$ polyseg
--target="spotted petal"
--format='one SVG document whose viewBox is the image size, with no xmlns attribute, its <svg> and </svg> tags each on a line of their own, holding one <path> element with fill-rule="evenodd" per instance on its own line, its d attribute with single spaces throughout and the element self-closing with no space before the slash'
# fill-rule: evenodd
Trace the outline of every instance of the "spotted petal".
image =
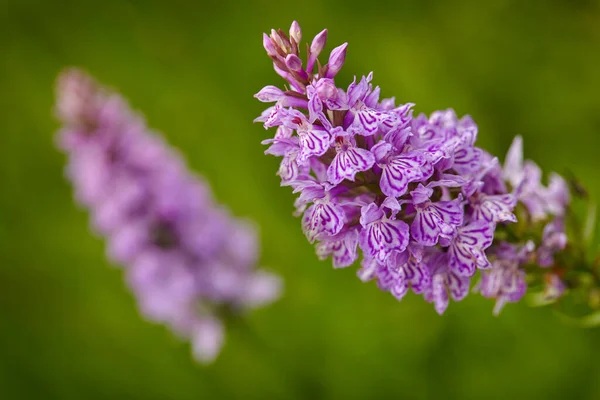
<svg viewBox="0 0 600 400">
<path fill-rule="evenodd" d="M 473 210 L 473 220 L 484 220 L 490 222 L 517 222 L 516 216 L 512 212 L 517 202 L 516 198 L 513 194 L 491 195 L 486 195 L 482 194 L 476 203 L 472 204 Z"/>
<path fill-rule="evenodd" d="M 314 127 L 308 130 L 298 130 L 298 134 L 300 138 L 300 146 L 301 150 L 298 158 L 301 163 L 305 162 L 310 156 L 321 156 L 328 150 L 331 140 L 331 136 L 327 131 Z"/>
<path fill-rule="evenodd" d="M 361 268 L 357 271 L 357 275 L 361 281 L 366 282 L 372 280 L 375 276 L 376 271 L 379 264 L 376 259 L 369 257 L 364 257 L 361 263 Z"/>
<path fill-rule="evenodd" d="M 382 173 L 380 181 L 380 186 L 382 191 L 386 196 L 395 197 L 399 197 L 406 193 L 408 187 L 408 183 L 422 180 L 428 178 L 422 169 L 426 162 L 425 158 L 420 153 L 412 152 L 390 157 L 383 163 L 379 164 L 382 169 Z"/>
<path fill-rule="evenodd" d="M 328 180 L 333 184 L 337 184 L 346 179 L 354 181 L 355 176 L 358 172 L 365 171 L 371 168 L 375 162 L 375 156 L 368 150 L 355 147 L 348 147 L 347 149 L 343 149 L 338 152 L 332 161 L 327 171 Z"/>
<path fill-rule="evenodd" d="M 276 156 L 284 156 L 292 152 L 297 152 L 299 148 L 298 141 L 298 137 L 291 137 L 287 138 L 281 138 L 267 139 L 260 142 L 264 145 L 269 145 L 271 146 L 263 153 Z"/>
<path fill-rule="evenodd" d="M 417 211 L 411 227 L 411 235 L 417 242 L 425 246 L 434 246 L 438 241 L 440 235 L 448 237 L 454 233 L 457 227 L 461 225 L 463 221 L 463 210 L 460 199 L 448 201 L 429 202 L 424 206 L 417 207 Z"/>
<path fill-rule="evenodd" d="M 456 235 L 450 244 L 448 252 L 449 257 L 449 261 L 448 265 L 450 270 L 461 276 L 472 276 L 475 272 L 477 268 L 485 269 L 491 266 L 485 254 L 485 249 L 490 246 L 493 240 L 493 236 L 495 225 L 486 221 L 475 221 L 458 229 Z"/>
<path fill-rule="evenodd" d="M 303 219 L 303 230 L 309 241 L 312 243 L 316 240 L 320 240 L 325 238 L 334 236 L 341 231 L 344 224 L 345 217 L 343 209 L 338 205 L 324 199 L 318 200 L 306 210 Z"/>
<path fill-rule="evenodd" d="M 309 122 L 313 123 L 319 118 L 323 111 L 323 106 L 322 102 L 318 96 L 314 93 L 309 92 L 308 89 L 313 87 L 309 86 L 307 89 L 309 99 L 308 104 L 309 118 Z M 314 92 L 314 87 L 313 90 Z"/>
<path fill-rule="evenodd" d="M 281 186 L 287 186 L 293 183 L 301 174 L 305 174 L 308 172 L 308 168 L 304 165 L 300 166 L 297 161 L 298 152 L 292 152 L 294 153 L 289 153 L 284 156 L 280 164 L 277 174 L 281 179 Z"/>
<path fill-rule="evenodd" d="M 456 274 L 449 270 L 446 275 L 448 289 L 453 300 L 458 301 L 462 300 L 467 296 L 469 292 L 470 282 L 470 277 L 463 276 Z"/>
<path fill-rule="evenodd" d="M 358 101 L 358 106 L 353 109 L 348 115 L 354 114 L 354 117 L 347 129 L 348 132 L 354 135 L 369 136 L 374 135 L 378 130 L 379 124 L 382 118 L 382 113 L 366 106 L 362 101 Z"/>
<path fill-rule="evenodd" d="M 405 275 L 405 270 L 402 268 L 398 268 L 398 270 L 393 272 L 395 278 L 389 290 L 392 295 L 398 300 L 402 300 L 408 291 L 409 285 Z"/>
<path fill-rule="evenodd" d="M 436 310 L 440 315 L 444 313 L 448 306 L 450 296 L 454 301 L 459 301 L 465 298 L 469 291 L 470 283 L 470 278 L 458 275 L 447 269 L 445 265 L 440 265 L 434 269 L 431 285 L 425 292 L 425 297 L 428 301 L 433 302 Z M 440 261 L 446 259 L 446 257 L 439 257 Z"/>
<path fill-rule="evenodd" d="M 395 251 L 402 252 L 407 248 L 409 237 L 409 230 L 408 226 L 404 221 L 388 219 L 383 212 L 376 213 L 377 206 L 373 203 L 368 206 L 364 206 L 362 209 L 361 223 L 363 227 L 359 237 L 359 244 L 364 253 L 368 256 L 376 258 L 380 263 L 385 263 L 386 257 Z"/>
<path fill-rule="evenodd" d="M 438 314 L 442 315 L 448 307 L 449 303 L 449 299 L 447 290 L 445 282 L 445 274 L 439 273 L 433 275 L 432 281 L 431 288 L 430 300 L 434 302 L 434 307 Z"/>
<path fill-rule="evenodd" d="M 392 279 L 388 285 L 384 290 L 389 291 L 396 299 L 401 300 L 407 292 L 410 284 L 406 278 L 406 270 L 404 266 L 408 262 L 409 254 L 408 250 L 403 252 L 393 252 L 387 259 L 387 270 Z"/>
<path fill-rule="evenodd" d="M 318 258 L 323 260 L 330 256 L 333 258 L 333 264 L 335 268 L 343 268 L 352 265 L 358 258 L 357 250 L 358 240 L 358 232 L 355 228 L 354 230 L 339 234 L 333 238 L 324 240 L 318 244 L 316 249 Z"/>
<path fill-rule="evenodd" d="M 390 127 L 389 131 L 385 134 L 384 139 L 387 142 L 392 144 L 396 148 L 401 149 L 412 134 L 410 127 L 402 126 L 399 124 L 396 126 Z M 389 119 L 384 121 L 382 127 L 385 126 Z"/>
<path fill-rule="evenodd" d="M 412 256 L 404 266 L 403 265 L 405 279 L 412 289 L 414 293 L 419 294 L 423 293 L 426 289 L 431 283 L 431 279 L 430 272 L 423 263 L 419 262 Z"/>
<path fill-rule="evenodd" d="M 454 154 L 454 162 L 452 168 L 458 173 L 462 175 L 467 175 L 476 173 L 481 167 L 482 157 L 481 150 L 475 147 L 471 146 L 463 146 L 465 147 L 458 148 Z"/>
</svg>

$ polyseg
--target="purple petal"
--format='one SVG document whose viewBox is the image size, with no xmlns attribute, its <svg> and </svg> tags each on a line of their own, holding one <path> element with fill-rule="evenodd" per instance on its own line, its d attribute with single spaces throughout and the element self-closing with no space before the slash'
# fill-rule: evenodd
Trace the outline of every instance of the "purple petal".
<svg viewBox="0 0 600 400">
<path fill-rule="evenodd" d="M 461 225 L 463 220 L 463 211 L 459 199 L 450 201 L 441 201 L 434 203 L 430 203 L 423 207 L 417 207 L 417 212 L 411 226 L 411 235 L 417 242 L 425 246 L 434 246 L 438 241 L 440 235 L 449 236 L 455 232 L 457 226 Z"/>
<path fill-rule="evenodd" d="M 297 162 L 297 157 L 298 153 L 289 153 L 282 159 L 277 175 L 279 175 L 282 181 L 282 185 L 286 186 L 297 179 L 300 174 L 300 167 Z"/>
<path fill-rule="evenodd" d="M 312 124 L 313 123 L 321 116 L 323 109 L 323 105 L 319 97 L 315 94 L 316 95 L 309 96 L 308 106 L 309 114 L 309 120 Z"/>
<path fill-rule="evenodd" d="M 379 264 L 375 258 L 365 257 L 361 262 L 361 268 L 357 271 L 357 275 L 361 281 L 366 282 L 372 280 L 375 276 L 376 271 Z"/>
<path fill-rule="evenodd" d="M 484 250 L 492 244 L 495 225 L 484 221 L 475 221 L 458 229 L 456 235 L 452 241 L 448 250 L 449 260 L 448 266 L 450 270 L 461 276 L 472 276 L 478 267 L 484 269 L 491 266 L 485 254 Z"/>
<path fill-rule="evenodd" d="M 375 156 L 368 150 L 355 147 L 347 147 L 349 148 L 339 150 L 329 166 L 327 173 L 329 181 L 333 184 L 337 184 L 346 179 L 353 181 L 357 172 L 365 171 L 371 168 L 375 162 Z"/>
<path fill-rule="evenodd" d="M 565 214 L 566 208 L 570 201 L 570 190 L 565 180 L 559 175 L 555 173 L 551 173 L 549 176 L 549 184 L 546 191 L 546 199 L 548 212 L 556 216 L 561 216 Z"/>
<path fill-rule="evenodd" d="M 343 268 L 352 265 L 358 258 L 357 248 L 358 242 L 358 231 L 354 229 L 345 233 L 341 233 L 332 238 L 323 240 L 322 242 L 317 245 L 317 255 L 319 259 L 323 260 L 330 256 L 332 256 L 334 268 Z"/>
<path fill-rule="evenodd" d="M 425 164 L 426 160 L 421 154 L 413 152 L 414 153 L 407 153 L 387 159 L 385 163 L 379 165 L 382 169 L 382 173 L 380 181 L 380 186 L 382 191 L 386 196 L 395 197 L 399 197 L 406 193 L 408 187 L 408 183 L 425 179 L 425 175 L 421 168 Z"/>
<path fill-rule="evenodd" d="M 280 157 L 293 152 L 299 151 L 298 138 L 294 138 L 272 139 L 268 139 L 261 142 L 262 144 L 266 145 L 270 144 L 271 145 L 266 151 L 265 149 L 265 154 L 268 154 Z"/>
<path fill-rule="evenodd" d="M 284 123 L 283 121 L 288 116 L 288 111 L 284 108 L 278 103 L 273 107 L 272 106 L 271 112 L 267 118 L 264 124 L 264 128 L 269 128 L 274 126 L 278 126 Z"/>
<path fill-rule="evenodd" d="M 315 36 L 312 42 L 310 47 L 310 51 L 312 55 L 318 55 L 323 49 L 325 45 L 327 38 L 327 29 L 325 29 Z"/>
<path fill-rule="evenodd" d="M 257 308 L 271 303 L 281 296 L 282 288 L 283 284 L 281 278 L 275 275 L 260 270 L 246 281 L 241 297 L 248 308 Z"/>
<path fill-rule="evenodd" d="M 409 230 L 408 226 L 404 221 L 396 220 L 389 220 L 385 216 L 381 219 L 367 224 L 361 232 L 359 239 L 359 244 L 364 253 L 369 256 L 376 257 L 379 262 L 383 263 L 388 255 L 394 251 L 403 252 L 408 244 L 409 236 Z"/>
<path fill-rule="evenodd" d="M 433 189 L 426 187 L 421 184 L 419 184 L 419 186 L 414 190 L 410 192 L 412 198 L 413 204 L 417 205 L 423 203 L 428 202 L 433 193 Z"/>
<path fill-rule="evenodd" d="M 397 300 L 401 300 L 405 296 L 408 291 L 409 284 L 403 276 L 403 274 L 399 274 L 397 278 L 394 281 L 390 288 L 390 292 Z M 401 268 L 400 271 L 404 271 Z"/>
<path fill-rule="evenodd" d="M 403 127 L 399 124 L 397 127 L 393 127 L 388 131 L 384 137 L 384 141 L 391 143 L 395 148 L 400 149 L 402 148 L 408 139 L 412 134 L 411 127 Z M 385 127 L 385 121 L 383 125 Z"/>
<path fill-rule="evenodd" d="M 511 183 L 514 188 L 520 183 L 523 177 L 523 141 L 521 136 L 516 136 L 513 141 L 506 156 L 504 166 L 504 178 Z"/>
<path fill-rule="evenodd" d="M 385 213 L 374 203 L 371 203 L 362 207 L 361 210 L 360 224 L 364 227 L 368 226 L 369 224 L 380 220 L 385 217 Z"/>
<path fill-rule="evenodd" d="M 427 186 L 428 188 L 441 187 L 460 187 L 466 184 L 468 182 L 462 176 L 458 175 L 446 174 L 442 174 L 437 180 L 430 182 Z"/>
<path fill-rule="evenodd" d="M 345 218 L 344 211 L 337 205 L 325 200 L 317 200 L 314 204 L 307 209 L 303 218 L 303 230 L 309 241 L 312 243 L 316 240 L 334 236 L 342 230 Z"/>
<path fill-rule="evenodd" d="M 388 155 L 392 152 L 393 148 L 391 144 L 384 141 L 381 141 L 371 148 L 371 152 L 374 154 L 375 158 L 378 163 L 383 162 L 387 159 Z"/>
<path fill-rule="evenodd" d="M 298 134 L 300 138 L 300 145 L 301 149 L 299 157 L 299 162 L 305 162 L 310 156 L 322 156 L 329 148 L 331 140 L 330 134 L 326 131 L 314 127 L 309 130 L 299 130 Z"/>
<path fill-rule="evenodd" d="M 380 112 L 368 107 L 363 103 L 359 101 L 359 105 L 354 110 L 354 117 L 347 129 L 348 132 L 354 135 L 369 136 L 373 135 L 377 132 L 382 115 Z M 353 113 L 348 113 L 349 117 Z"/>
<path fill-rule="evenodd" d="M 260 91 L 253 96 L 262 102 L 274 102 L 278 101 L 284 97 L 284 92 L 280 89 L 274 86 L 270 85 L 265 87 Z"/>
<path fill-rule="evenodd" d="M 347 91 L 348 97 L 348 105 L 355 108 L 360 105 L 359 102 L 364 98 L 367 93 L 369 89 L 369 83 L 372 77 L 370 73 L 368 77 L 363 76 L 358 84 L 356 84 L 356 76 L 353 82 L 349 86 Z"/>
<path fill-rule="evenodd" d="M 394 272 L 385 264 L 378 264 L 375 270 L 375 275 L 377 279 L 377 285 L 380 290 L 385 291 L 390 291 L 396 279 Z"/>
<path fill-rule="evenodd" d="M 432 281 L 431 292 L 431 296 L 436 312 L 441 315 L 445 312 L 449 304 L 449 299 L 447 290 L 445 282 L 445 276 L 442 274 L 434 274 Z"/>
<path fill-rule="evenodd" d="M 454 162 L 452 168 L 458 173 L 462 175 L 467 175 L 472 174 L 476 172 L 481 168 L 481 164 L 482 160 L 481 150 L 475 147 L 467 147 L 459 148 L 454 154 Z"/>
<path fill-rule="evenodd" d="M 419 294 L 423 293 L 426 289 L 431 283 L 431 279 L 429 270 L 427 269 L 425 265 L 419 262 L 412 256 L 408 261 L 403 267 L 406 281 L 409 283 L 414 293 Z"/>
<path fill-rule="evenodd" d="M 374 109 L 379 110 L 378 105 L 381 88 L 378 86 L 372 90 L 372 92 L 365 97 L 364 101 L 367 106 Z"/>
<path fill-rule="evenodd" d="M 517 203 L 516 198 L 513 194 L 492 195 L 494 196 L 482 194 L 479 198 L 476 203 L 472 204 L 473 212 L 472 218 L 475 220 L 484 220 L 490 222 L 517 222 L 516 216 L 512 212 Z"/>
<path fill-rule="evenodd" d="M 301 71 L 302 69 L 302 61 L 297 55 L 293 54 L 288 54 L 285 59 L 286 66 L 291 70 L 294 71 Z"/>
<path fill-rule="evenodd" d="M 447 282 L 449 291 L 451 296 L 453 300 L 458 301 L 462 300 L 467 296 L 469 292 L 470 282 L 470 277 L 461 276 L 453 273 L 449 271 L 447 275 Z"/>
</svg>

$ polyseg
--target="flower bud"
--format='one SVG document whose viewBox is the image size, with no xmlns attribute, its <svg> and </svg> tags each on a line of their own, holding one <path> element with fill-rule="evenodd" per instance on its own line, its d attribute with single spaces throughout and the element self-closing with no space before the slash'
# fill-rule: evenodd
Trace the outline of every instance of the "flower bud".
<svg viewBox="0 0 600 400">
<path fill-rule="evenodd" d="M 285 59 L 286 65 L 290 70 L 294 71 L 298 71 L 302 70 L 302 61 L 298 56 L 293 54 L 289 54 Z"/>
<path fill-rule="evenodd" d="M 95 106 L 94 102 L 96 89 L 94 82 L 87 76 L 81 72 L 73 69 L 65 71 L 59 78 L 57 84 L 57 99 L 56 112 L 59 118 L 69 123 L 74 124 L 85 123 L 85 121 L 94 111 Z"/>
<path fill-rule="evenodd" d="M 325 46 L 327 38 L 327 29 L 325 29 L 316 35 L 311 44 L 310 49 L 311 54 L 315 57 L 317 57 L 321 52 Z"/>
<path fill-rule="evenodd" d="M 253 96 L 262 102 L 275 102 L 279 100 L 284 96 L 284 92 L 280 89 L 274 86 L 270 85 L 260 90 L 257 94 Z"/>
<path fill-rule="evenodd" d="M 291 38 L 296 42 L 296 44 L 300 43 L 302 36 L 302 35 L 301 29 L 297 21 L 293 21 L 291 25 L 289 33 Z"/>
<path fill-rule="evenodd" d="M 348 44 L 346 42 L 332 50 L 329 60 L 328 65 L 328 69 L 326 74 L 326 78 L 333 78 L 341 69 L 345 61 L 346 55 L 346 49 Z"/>
<path fill-rule="evenodd" d="M 274 44 L 278 46 L 280 49 L 284 49 L 285 47 L 285 45 L 281 37 L 277 31 L 273 29 L 272 28 L 270 36 Z"/>
<path fill-rule="evenodd" d="M 333 80 L 324 78 L 316 82 L 314 85 L 317 94 L 322 101 L 330 99 L 336 99 L 338 94 L 338 90 Z"/>
<path fill-rule="evenodd" d="M 273 42 L 269 36 L 265 33 L 263 33 L 263 45 L 266 51 L 269 56 L 277 56 L 277 52 L 273 43 Z"/>
</svg>

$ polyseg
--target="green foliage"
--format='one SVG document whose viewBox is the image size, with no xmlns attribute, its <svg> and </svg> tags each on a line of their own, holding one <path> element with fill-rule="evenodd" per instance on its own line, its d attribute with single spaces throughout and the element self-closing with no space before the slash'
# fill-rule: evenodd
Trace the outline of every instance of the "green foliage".
<svg viewBox="0 0 600 400">
<path fill-rule="evenodd" d="M 273 27 L 287 27 L 294 18 L 300 20 L 306 37 L 325 27 L 330 29 L 328 49 L 347 40 L 350 45 L 340 82 L 373 70 L 383 95 L 417 103 L 418 112 L 453 106 L 459 114 L 470 113 L 480 126 L 480 145 L 502 156 L 516 133 L 524 136 L 526 156 L 536 160 L 545 171 L 570 169 L 586 186 L 594 198 L 599 198 L 600 93 L 600 7 L 596 1 L 386 1 L 276 2 L 46 1 L 0 0 L 0 373 L 0 399 L 42 398 L 47 399 L 306 399 L 396 398 L 407 399 L 600 398 L 600 331 L 562 324 L 549 308 L 529 308 L 524 304 L 508 305 L 499 318 L 491 317 L 492 303 L 476 295 L 451 306 L 446 316 L 438 317 L 432 306 L 411 295 L 399 305 L 393 298 L 356 279 L 353 270 L 333 271 L 328 263 L 318 262 L 300 230 L 300 221 L 291 216 L 293 198 L 288 189 L 278 187 L 276 159 L 264 156 L 260 141 L 269 134 L 251 121 L 263 107 L 251 97 L 265 84 L 280 83 L 261 47 L 261 33 Z M 198 367 L 190 359 L 189 350 L 162 327 L 142 321 L 118 269 L 107 265 L 102 241 L 88 231 L 88 215 L 74 206 L 70 188 L 61 175 L 65 159 L 54 149 L 53 82 L 61 67 L 82 66 L 104 83 L 118 88 L 188 159 L 192 167 L 210 180 L 219 200 L 229 204 L 237 215 L 251 217 L 262 227 L 263 263 L 284 276 L 287 287 L 283 300 L 250 316 L 247 329 L 232 329 L 222 355 L 212 367 Z"/>
</svg>

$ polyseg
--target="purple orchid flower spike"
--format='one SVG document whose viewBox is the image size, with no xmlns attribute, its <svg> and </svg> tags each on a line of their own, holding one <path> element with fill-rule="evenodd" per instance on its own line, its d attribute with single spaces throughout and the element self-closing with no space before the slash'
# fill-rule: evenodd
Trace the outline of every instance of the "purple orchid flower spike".
<svg viewBox="0 0 600 400">
<path fill-rule="evenodd" d="M 339 73 L 346 60 L 348 44 L 344 43 L 334 48 L 325 64 L 318 59 L 325 47 L 327 30 L 321 31 L 309 45 L 299 43 L 302 37 L 300 26 L 294 21 L 288 37 L 279 31 L 265 37 L 265 48 L 277 72 L 287 80 L 290 91 L 268 85 L 255 96 L 261 101 L 276 103 L 255 120 L 268 128 L 277 127 L 276 137 L 262 142 L 270 146 L 266 153 L 282 158 L 279 174 L 283 185 L 291 186 L 298 195 L 295 215 L 303 215 L 302 225 L 308 239 L 316 244 L 318 258 L 331 257 L 336 268 L 347 267 L 361 258 L 358 276 L 362 281 L 375 280 L 379 288 L 400 300 L 411 290 L 434 304 L 437 311 L 443 313 L 451 298 L 458 302 L 468 294 L 471 277 L 480 272 L 479 292 L 484 296 L 497 299 L 496 312 L 507 303 L 519 300 L 526 291 L 524 265 L 537 261 L 540 267 L 527 278 L 542 285 L 545 274 L 554 274 L 560 281 L 564 275 L 559 262 L 570 248 L 566 236 L 570 205 L 569 186 L 559 175 L 551 174 L 545 187 L 540 167 L 523 157 L 523 139 L 516 137 L 502 166 L 495 156 L 476 146 L 478 127 L 470 116 L 459 117 L 451 108 L 413 117 L 414 104 L 407 101 L 397 106 L 394 98 L 381 98 L 383 89 L 373 84 L 373 73 L 356 78 L 348 85 L 338 85 Z M 302 59 L 300 48 L 309 48 L 307 59 Z M 530 239 L 537 250 L 526 251 Z"/>
<path fill-rule="evenodd" d="M 91 212 L 95 230 L 107 238 L 110 261 L 123 265 L 127 282 L 133 291 L 141 313 L 149 320 L 164 324 L 179 336 L 191 342 L 193 355 L 199 362 L 208 363 L 216 358 L 224 343 L 225 319 L 236 315 L 228 315 L 227 309 L 242 312 L 270 303 L 279 297 L 281 283 L 279 278 L 257 269 L 258 245 L 256 233 L 251 225 L 233 217 L 213 200 L 207 183 L 188 170 L 177 152 L 167 146 L 162 138 L 148 129 L 140 116 L 131 111 L 124 99 L 100 86 L 81 71 L 72 69 L 64 72 L 59 78 L 57 86 L 57 114 L 63 125 L 58 141 L 68 157 L 67 176 L 73 185 L 77 201 Z M 272 143 L 269 153 L 287 155 L 292 144 L 287 142 L 291 136 L 284 133 Z M 280 96 L 276 87 L 262 92 L 261 97 Z"/>
</svg>

